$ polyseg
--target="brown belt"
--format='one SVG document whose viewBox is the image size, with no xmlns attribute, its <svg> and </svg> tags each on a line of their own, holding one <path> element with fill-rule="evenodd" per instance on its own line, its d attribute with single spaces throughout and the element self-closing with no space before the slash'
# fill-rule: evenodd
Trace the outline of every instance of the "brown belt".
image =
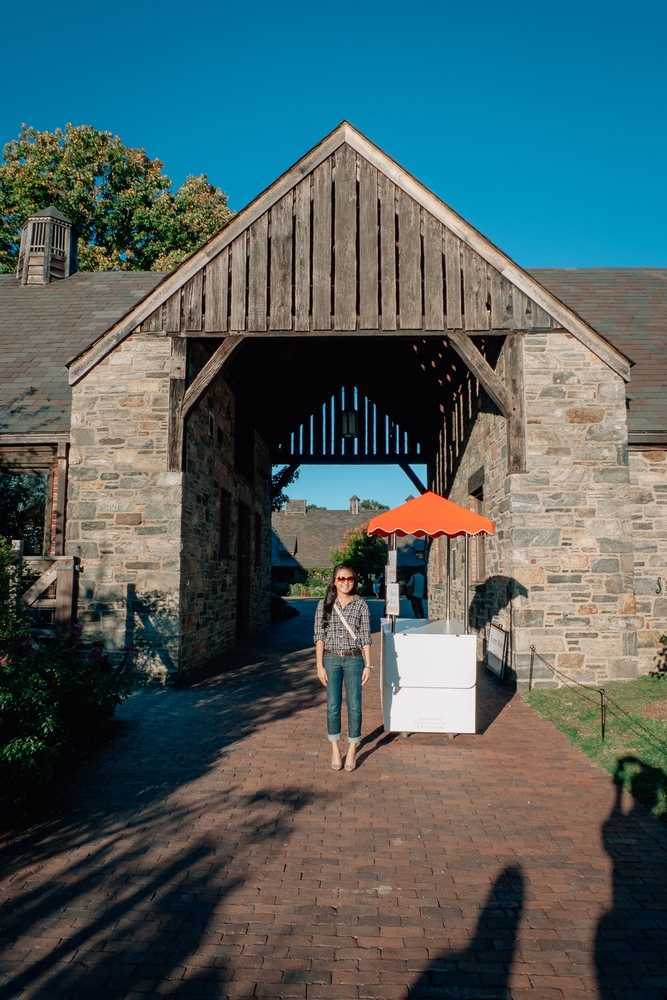
<svg viewBox="0 0 667 1000">
<path fill-rule="evenodd" d="M 334 651 L 325 649 L 324 653 L 328 655 L 343 656 L 361 656 L 361 649 L 359 648 L 354 650 L 338 651 Z"/>
</svg>

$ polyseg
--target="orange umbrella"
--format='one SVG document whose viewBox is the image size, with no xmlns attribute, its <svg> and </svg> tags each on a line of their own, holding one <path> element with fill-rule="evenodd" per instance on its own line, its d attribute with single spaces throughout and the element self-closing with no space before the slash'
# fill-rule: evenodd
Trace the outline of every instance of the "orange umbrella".
<svg viewBox="0 0 667 1000">
<path fill-rule="evenodd" d="M 395 533 L 400 536 L 408 535 L 436 537 L 445 535 L 451 538 L 463 535 L 494 534 L 494 522 L 478 514 L 454 503 L 428 490 L 422 495 L 371 519 L 368 526 L 368 535 L 390 536 Z"/>
</svg>

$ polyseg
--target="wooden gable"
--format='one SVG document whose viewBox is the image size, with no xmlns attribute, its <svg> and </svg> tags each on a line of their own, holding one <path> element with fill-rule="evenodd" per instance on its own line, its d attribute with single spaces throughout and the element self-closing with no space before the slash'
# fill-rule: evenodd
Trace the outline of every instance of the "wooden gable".
<svg viewBox="0 0 667 1000">
<path fill-rule="evenodd" d="M 548 313 L 350 145 L 344 142 L 209 260 L 142 323 L 141 330 L 207 334 L 284 332 L 288 333 L 374 331 L 464 331 L 552 330 L 556 324 Z"/>
<path fill-rule="evenodd" d="M 135 329 L 185 336 L 345 334 L 472 333 L 566 329 L 625 379 L 629 379 L 629 362 L 584 321 L 348 123 L 344 122 L 174 271 L 134 309 L 70 365 L 70 383 L 74 383 Z"/>
</svg>

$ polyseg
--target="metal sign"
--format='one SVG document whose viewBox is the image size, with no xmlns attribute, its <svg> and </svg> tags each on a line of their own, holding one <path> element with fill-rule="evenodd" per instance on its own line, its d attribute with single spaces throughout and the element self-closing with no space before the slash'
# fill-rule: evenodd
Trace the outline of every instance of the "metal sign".
<svg viewBox="0 0 667 1000">
<path fill-rule="evenodd" d="M 389 550 L 388 555 L 388 561 L 386 567 L 386 584 L 393 584 L 397 583 L 397 550 Z"/>
<path fill-rule="evenodd" d="M 502 679 L 504 673 L 506 662 L 508 633 L 502 629 L 494 625 L 490 625 L 489 637 L 487 647 L 487 654 L 486 665 L 492 672 Z"/>
</svg>

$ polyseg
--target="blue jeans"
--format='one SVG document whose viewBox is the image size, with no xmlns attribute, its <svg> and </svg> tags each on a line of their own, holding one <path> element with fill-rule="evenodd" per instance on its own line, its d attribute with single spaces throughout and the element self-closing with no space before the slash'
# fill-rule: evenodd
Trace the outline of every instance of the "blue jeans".
<svg viewBox="0 0 667 1000">
<path fill-rule="evenodd" d="M 327 721 L 328 737 L 331 742 L 341 739 L 341 710 L 343 681 L 345 688 L 348 722 L 348 743 L 357 745 L 361 740 L 362 709 L 361 705 L 362 699 L 361 679 L 364 666 L 363 656 L 341 656 L 324 654 L 324 665 L 328 678 L 326 689 L 327 705 Z"/>
</svg>

